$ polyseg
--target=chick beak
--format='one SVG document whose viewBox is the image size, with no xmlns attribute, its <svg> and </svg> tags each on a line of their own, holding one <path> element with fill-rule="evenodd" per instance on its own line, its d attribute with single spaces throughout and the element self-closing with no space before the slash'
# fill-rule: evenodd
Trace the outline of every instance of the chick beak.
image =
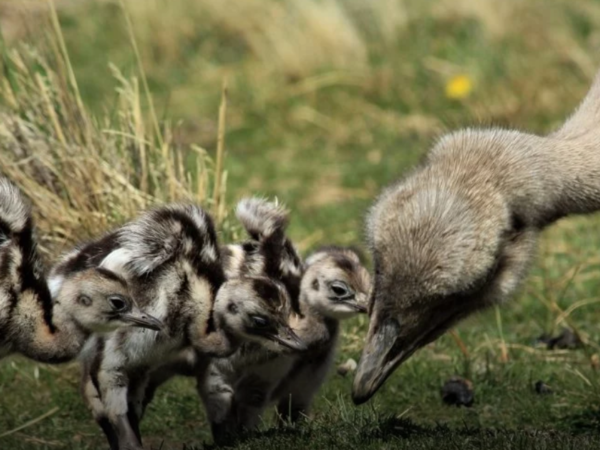
<svg viewBox="0 0 600 450">
<path fill-rule="evenodd" d="M 357 302 L 357 303 L 352 304 L 352 308 L 356 310 L 357 313 L 363 314 L 367 313 L 368 310 L 367 305 L 360 303 Z"/>
<path fill-rule="evenodd" d="M 302 352 L 307 350 L 308 348 L 305 342 L 300 339 L 292 329 L 288 326 L 280 326 L 277 333 L 271 336 L 272 340 L 273 340 L 286 347 L 294 351 Z"/>
<path fill-rule="evenodd" d="M 352 391 L 353 402 L 357 405 L 364 403 L 373 396 L 398 365 L 408 357 L 411 352 L 407 351 L 398 345 L 400 329 L 398 322 L 394 319 L 385 319 L 376 330 L 378 320 L 371 320 L 367 341 L 357 368 Z"/>
<path fill-rule="evenodd" d="M 129 312 L 123 314 L 119 317 L 122 321 L 130 324 L 135 327 L 147 328 L 152 330 L 159 331 L 163 328 L 164 325 L 162 321 L 142 311 L 139 308 L 135 307 Z"/>
</svg>

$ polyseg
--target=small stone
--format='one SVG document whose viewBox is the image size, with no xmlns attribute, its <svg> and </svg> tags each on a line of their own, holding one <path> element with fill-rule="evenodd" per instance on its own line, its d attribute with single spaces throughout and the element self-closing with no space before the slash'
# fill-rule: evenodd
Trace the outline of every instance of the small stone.
<svg viewBox="0 0 600 450">
<path fill-rule="evenodd" d="M 449 405 L 463 406 L 470 407 L 474 404 L 474 394 L 472 381 L 456 376 L 454 376 L 445 383 L 441 390 L 441 394 L 443 402 Z"/>
<path fill-rule="evenodd" d="M 553 339 L 553 337 L 549 334 L 545 333 L 534 339 L 532 344 L 535 346 L 543 346 L 548 347 L 550 343 Z"/>
<path fill-rule="evenodd" d="M 564 328 L 561 334 L 555 337 L 547 335 L 543 335 L 536 339 L 537 342 L 546 345 L 547 349 L 551 350 L 558 349 L 574 349 L 582 347 L 582 342 L 576 334 L 572 330 L 568 328 Z"/>
<path fill-rule="evenodd" d="M 354 359 L 350 358 L 347 361 L 337 367 L 337 373 L 342 376 L 346 376 L 349 373 L 351 373 L 355 371 L 357 367 L 357 363 Z"/>
<path fill-rule="evenodd" d="M 542 381 L 540 380 L 535 383 L 535 390 L 537 394 L 543 395 L 552 394 L 553 392 L 551 388 L 546 384 Z"/>
</svg>

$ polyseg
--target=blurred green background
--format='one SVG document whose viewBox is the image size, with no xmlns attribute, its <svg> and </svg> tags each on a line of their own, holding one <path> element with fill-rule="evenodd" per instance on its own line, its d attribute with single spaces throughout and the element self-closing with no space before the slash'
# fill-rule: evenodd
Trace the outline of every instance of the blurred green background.
<svg viewBox="0 0 600 450">
<path fill-rule="evenodd" d="M 229 208 L 242 196 L 256 194 L 279 198 L 292 210 L 291 236 L 304 252 L 325 243 L 362 246 L 363 215 L 381 188 L 410 168 L 445 131 L 467 126 L 500 126 L 544 133 L 559 125 L 584 96 L 600 62 L 600 2 L 588 0 L 424 0 L 125 0 L 159 119 L 174 126 L 173 143 L 184 146 L 194 143 L 215 154 L 221 87 L 226 80 L 228 91 L 226 138 L 227 199 Z M 390 379 L 371 404 L 355 409 L 349 398 L 351 378 L 333 374 L 317 400 L 313 420 L 299 429 L 275 430 L 267 420 L 263 432 L 238 448 L 465 448 L 600 448 L 598 368 L 600 364 L 598 217 L 580 217 L 564 220 L 545 233 L 534 270 L 518 297 L 506 305 L 468 320 L 457 328 L 456 335 L 466 348 L 466 354 L 449 335 L 419 352 Z M 0 370 L 0 448 L 103 448 L 104 440 L 78 395 L 78 367 L 50 367 L 33 364 L 16 357 L 3 361 Z M 55 0 L 65 41 L 84 102 L 97 116 L 111 116 L 117 107 L 116 81 L 109 62 L 127 76 L 140 76 L 120 2 L 99 0 Z M 210 442 L 209 430 L 191 380 L 173 381 L 156 397 L 141 428 L 152 448 L 180 448 Z M 27 44 L 42 49 L 50 19 L 47 1 L 0 0 L 0 23 L 7 47 Z M 470 410 L 447 407 L 440 402 L 439 388 L 454 373 L 470 378 L 475 385 L 476 403 Z M 363 317 L 346 324 L 336 364 L 359 356 L 367 322 Z M 582 349 L 550 351 L 534 342 L 543 333 L 560 333 L 563 326 L 574 328 L 585 340 Z M 555 392 L 541 397 L 532 388 L 537 380 L 544 380 Z M 36 422 L 7 436 L 1 435 L 32 420 Z M 35 420 L 56 407 L 60 409 L 39 421 Z"/>
</svg>

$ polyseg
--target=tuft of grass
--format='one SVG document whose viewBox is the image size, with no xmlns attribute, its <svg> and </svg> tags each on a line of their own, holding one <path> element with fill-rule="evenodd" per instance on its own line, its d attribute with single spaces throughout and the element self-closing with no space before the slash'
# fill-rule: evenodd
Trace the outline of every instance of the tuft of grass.
<svg viewBox="0 0 600 450">
<path fill-rule="evenodd" d="M 38 48 L 28 46 L 2 47 L 3 82 L 0 86 L 0 103 L 4 106 L 0 115 L 0 164 L 3 174 L 15 182 L 32 201 L 44 244 L 55 251 L 91 236 L 97 236 L 113 226 L 136 215 L 139 211 L 155 204 L 187 200 L 199 202 L 211 209 L 219 221 L 225 217 L 225 183 L 220 181 L 211 187 L 211 180 L 225 180 L 222 149 L 218 152 L 220 162 L 216 169 L 207 151 L 196 145 L 181 145 L 173 139 L 178 130 L 167 122 L 159 123 L 153 108 L 153 101 L 146 82 L 141 60 L 139 66 L 139 74 L 127 77 L 114 65 L 110 66 L 114 87 L 114 97 L 103 114 L 94 114 L 85 106 L 68 54 L 55 10 L 51 7 L 50 16 L 54 31 L 48 34 L 49 45 Z M 135 47 L 135 39 L 131 30 L 131 44 Z M 152 113 L 148 116 L 145 111 L 148 107 Z M 223 111 L 218 117 L 224 121 Z"/>
</svg>

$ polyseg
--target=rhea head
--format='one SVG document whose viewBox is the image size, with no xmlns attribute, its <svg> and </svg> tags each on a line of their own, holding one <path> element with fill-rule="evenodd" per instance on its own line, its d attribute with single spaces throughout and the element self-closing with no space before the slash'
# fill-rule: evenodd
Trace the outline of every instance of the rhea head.
<svg viewBox="0 0 600 450">
<path fill-rule="evenodd" d="M 291 313 L 290 299 L 286 289 L 280 282 L 264 277 L 258 276 L 233 278 L 229 280 L 222 285 L 217 293 L 215 304 L 215 317 L 219 326 L 246 341 L 256 342 L 273 351 L 280 352 L 285 349 L 295 351 L 302 351 L 306 349 L 306 345 L 291 328 L 288 321 Z"/>
<path fill-rule="evenodd" d="M 381 386 L 394 370 L 420 348 L 436 339 L 461 319 L 486 306 L 502 300 L 515 290 L 525 271 L 533 249 L 537 229 L 525 223 L 498 192 L 488 185 L 461 187 L 460 183 L 450 182 L 423 169 L 403 183 L 389 188 L 382 194 L 370 212 L 367 224 L 367 232 L 375 267 L 374 284 L 369 303 L 370 324 L 366 342 L 353 385 L 353 400 L 357 405 L 367 401 Z"/>
<path fill-rule="evenodd" d="M 360 313 L 366 313 L 367 307 L 368 294 L 370 287 L 370 277 L 368 271 L 361 265 L 359 257 L 352 250 L 335 247 L 327 247 L 317 251 L 308 257 L 305 262 L 305 271 L 302 278 L 301 289 L 302 300 L 322 316 L 337 319 L 345 319 Z"/>
<path fill-rule="evenodd" d="M 57 308 L 71 315 L 75 321 L 85 330 L 89 332 L 100 333 L 113 331 L 121 328 L 134 327 L 146 328 L 159 331 L 162 327 L 162 322 L 141 310 L 132 297 L 126 281 L 113 272 L 102 268 L 91 268 L 76 273 L 64 278 L 58 289 L 54 302 Z"/>
</svg>

